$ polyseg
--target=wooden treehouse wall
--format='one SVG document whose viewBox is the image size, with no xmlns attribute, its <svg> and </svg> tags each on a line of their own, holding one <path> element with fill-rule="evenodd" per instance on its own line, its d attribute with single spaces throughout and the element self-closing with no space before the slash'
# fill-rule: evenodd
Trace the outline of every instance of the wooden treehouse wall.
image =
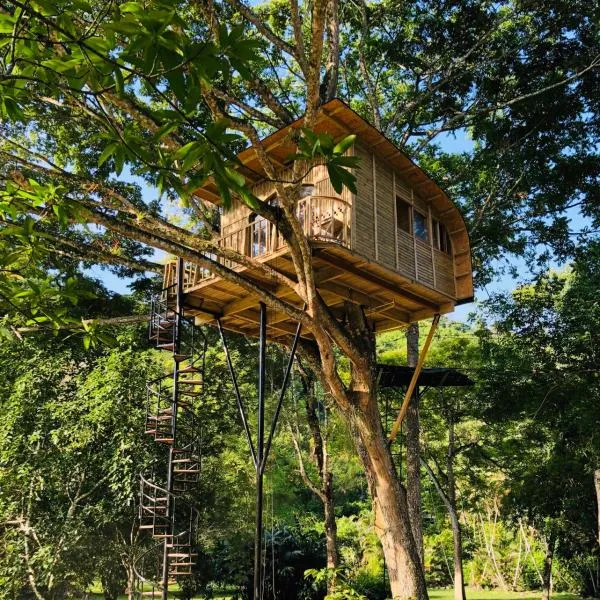
<svg viewBox="0 0 600 600">
<path fill-rule="evenodd" d="M 457 299 L 468 297 L 470 290 L 467 284 L 462 290 L 461 270 L 470 269 L 468 241 L 464 225 L 457 210 L 440 214 L 435 205 L 430 199 L 421 196 L 387 163 L 363 146 L 356 144 L 349 152 L 361 157 L 360 168 L 356 170 L 357 180 L 357 192 L 356 196 L 345 188 L 340 195 L 334 191 L 324 166 L 316 166 L 304 179 L 305 184 L 314 186 L 312 195 L 340 198 L 352 206 L 351 250 L 409 278 Z M 396 198 L 400 198 L 426 217 L 429 231 L 429 241 L 425 242 L 397 227 L 397 205 Z M 245 205 L 234 199 L 231 209 L 223 213 L 221 219 L 221 236 L 227 236 L 244 228 L 249 222 L 252 211 Z M 432 224 L 434 219 L 444 224 L 449 232 L 452 242 L 452 256 L 432 246 Z M 265 201 L 275 194 L 275 186 L 272 182 L 264 181 L 255 184 L 252 189 L 255 195 Z M 243 252 L 249 243 L 247 232 L 240 235 L 232 235 L 227 245 Z M 282 172 L 283 177 L 291 178 L 291 168 Z"/>
</svg>

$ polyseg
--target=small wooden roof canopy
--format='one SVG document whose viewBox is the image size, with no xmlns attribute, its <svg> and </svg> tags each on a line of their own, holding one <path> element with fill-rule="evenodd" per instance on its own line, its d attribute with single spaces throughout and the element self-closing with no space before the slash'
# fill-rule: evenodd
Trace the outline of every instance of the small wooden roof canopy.
<svg viewBox="0 0 600 600">
<path fill-rule="evenodd" d="M 454 387 L 473 386 L 475 382 L 463 373 L 455 369 L 449 368 L 430 367 L 422 369 L 417 380 L 417 385 L 424 387 Z M 379 388 L 402 388 L 408 386 L 415 372 L 415 368 L 401 365 L 392 365 L 380 363 L 377 367 L 378 376 L 377 377 Z"/>
<path fill-rule="evenodd" d="M 355 152 L 361 152 L 363 159 L 357 176 L 364 179 L 371 170 L 370 160 L 365 161 L 364 156 L 372 157 L 374 172 L 383 170 L 395 184 L 359 188 L 357 195 L 345 194 L 341 201 L 351 213 L 352 223 L 343 221 L 352 232 L 342 242 L 310 234 L 313 251 L 313 262 L 319 291 L 334 314 L 343 314 L 344 301 L 360 302 L 377 331 L 390 330 L 436 314 L 451 312 L 456 305 L 472 301 L 473 292 L 470 247 L 466 226 L 461 213 L 442 188 L 396 146 L 343 102 L 336 98 L 320 107 L 313 131 L 329 133 L 336 141 L 352 133 L 357 136 Z M 258 299 L 234 283 L 192 269 L 194 276 L 184 283 L 186 313 L 196 316 L 198 323 L 212 323 L 218 316 L 226 329 L 253 336 L 258 334 Z M 419 213 L 429 208 L 429 224 L 434 218 L 444 225 L 453 243 L 449 254 L 413 240 L 413 235 L 398 231 L 392 206 L 395 202 L 392 190 L 400 197 L 400 188 L 409 191 Z M 296 150 L 292 134 L 304 124 L 301 118 L 262 140 L 263 147 L 275 166 L 283 170 L 289 167 L 290 157 Z M 238 154 L 239 164 L 235 168 L 244 175 L 249 185 L 258 188 L 268 181 L 254 147 L 250 147 Z M 278 247 L 260 255 L 259 259 L 295 278 L 295 272 L 286 247 Z M 283 339 L 293 334 L 296 325 L 283 314 L 273 313 L 268 320 L 268 336 L 272 339 Z M 208 180 L 194 193 L 203 200 L 221 206 L 221 198 L 213 181 Z M 403 271 L 400 264 L 404 256 L 409 256 L 414 243 L 414 265 L 426 260 L 422 273 Z M 273 286 L 259 270 L 238 268 L 259 285 Z M 300 307 L 303 302 L 292 292 L 274 287 L 270 292 Z M 375 228 L 375 253 L 365 252 L 355 238 L 360 234 L 363 239 L 373 237 L 373 224 Z M 385 194 L 386 212 L 377 222 L 379 194 Z M 337 202 L 329 191 L 313 197 L 318 201 Z M 253 248 L 248 239 L 253 237 L 246 231 L 242 236 L 245 252 Z M 377 227 L 386 227 L 386 240 L 377 242 Z M 409 238 L 409 246 L 400 246 L 400 233 Z M 233 237 L 229 230 L 221 242 L 228 246 Z M 433 280 L 426 280 L 425 266 L 430 272 L 433 263 Z M 376 216 L 363 218 L 365 206 Z M 443 273 L 441 265 L 436 286 L 437 263 L 446 265 Z M 386 256 L 377 258 L 378 246 Z M 164 281 L 169 281 L 169 264 Z"/>
</svg>

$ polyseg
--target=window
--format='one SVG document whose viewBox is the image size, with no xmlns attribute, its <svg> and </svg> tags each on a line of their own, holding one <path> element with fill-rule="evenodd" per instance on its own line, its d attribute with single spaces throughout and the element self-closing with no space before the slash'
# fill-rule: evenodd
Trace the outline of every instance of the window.
<svg viewBox="0 0 600 600">
<path fill-rule="evenodd" d="M 447 254 L 452 255 L 452 248 L 451 239 L 449 234 L 445 226 L 440 223 L 440 249 Z"/>
<path fill-rule="evenodd" d="M 267 253 L 268 247 L 268 236 L 269 224 L 267 220 L 262 217 L 252 213 L 250 217 L 251 228 L 250 251 L 250 257 L 258 257 Z"/>
<path fill-rule="evenodd" d="M 396 198 L 397 224 L 398 229 L 402 230 L 408 233 L 411 233 L 411 205 L 399 198 Z"/>
<path fill-rule="evenodd" d="M 439 250 L 440 248 L 440 224 L 438 220 L 432 219 L 432 229 L 433 247 Z"/>
<path fill-rule="evenodd" d="M 423 214 L 415 210 L 413 212 L 413 220 L 414 236 L 423 241 L 428 242 L 429 240 L 429 234 L 427 221 L 427 217 Z"/>
<path fill-rule="evenodd" d="M 432 224 L 433 230 L 432 234 L 433 236 L 433 247 L 447 254 L 452 254 L 452 247 L 450 237 L 446 227 L 443 224 L 436 220 L 432 220 Z"/>
</svg>

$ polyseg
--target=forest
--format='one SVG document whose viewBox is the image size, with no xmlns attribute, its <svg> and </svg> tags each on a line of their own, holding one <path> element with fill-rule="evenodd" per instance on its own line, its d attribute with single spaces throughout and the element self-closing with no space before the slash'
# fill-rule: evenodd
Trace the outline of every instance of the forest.
<svg viewBox="0 0 600 600">
<path fill-rule="evenodd" d="M 238 0 L 107 0 L 4 0 L 0 8 L 0 598 L 24 600 L 182 598 L 337 600 L 496 600 L 600 597 L 600 238 L 600 8 L 585 0 L 379 0 L 271 0 L 261 3 Z M 375 333 L 368 291 L 332 305 L 315 264 L 319 243 L 305 232 L 304 178 L 324 169 L 336 201 L 345 193 L 360 200 L 362 174 L 377 168 L 351 153 L 361 131 L 335 136 L 318 129 L 324 107 L 338 99 L 362 118 L 447 194 L 465 220 L 475 295 L 473 303 L 445 309 L 423 363 L 438 383 L 417 385 L 398 437 L 389 434 L 407 393 L 407 379 L 390 386 L 382 375 L 409 366 L 409 379 L 433 322 L 414 311 L 402 326 Z M 219 318 L 182 322 L 181 296 L 170 306 L 164 266 L 177 257 L 202 277 L 217 277 L 247 298 L 303 330 L 288 379 L 286 365 L 296 341 L 292 330 L 261 349 L 256 336 L 228 331 L 225 352 Z M 258 260 L 256 253 L 218 243 L 222 219 L 241 206 L 287 245 L 288 264 Z M 261 389 L 268 427 L 279 413 L 264 471 L 261 535 L 255 536 L 257 459 L 246 439 L 240 405 L 246 406 L 249 432 L 259 428 Z M 452 232 L 433 225 L 430 208 L 424 235 L 452 257 Z M 278 158 L 264 139 L 286 127 L 293 153 Z M 275 200 L 255 194 L 256 171 L 273 187 Z M 188 446 L 175 446 L 177 421 L 194 433 Z M 201 362 L 188 360 L 188 333 L 199 346 Z M 182 515 L 190 522 L 184 540 L 173 525 Z M 174 325 L 171 345 L 153 331 Z M 162 386 L 173 396 L 172 407 L 161 408 Z M 161 434 L 161 417 L 172 426 L 172 438 Z M 209 187 L 215 201 L 207 202 L 197 191 Z M 240 159 L 251 148 L 254 168 Z M 354 231 L 368 224 L 355 218 Z"/>
</svg>

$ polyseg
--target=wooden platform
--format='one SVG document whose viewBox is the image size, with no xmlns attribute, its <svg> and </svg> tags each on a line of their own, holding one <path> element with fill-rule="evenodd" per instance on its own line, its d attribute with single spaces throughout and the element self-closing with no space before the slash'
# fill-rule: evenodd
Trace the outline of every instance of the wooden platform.
<svg viewBox="0 0 600 600">
<path fill-rule="evenodd" d="M 339 244 L 323 242 L 313 242 L 313 262 L 319 292 L 334 314 L 342 318 L 344 301 L 350 301 L 362 305 L 368 318 L 373 323 L 377 332 L 395 329 L 439 313 L 443 314 L 453 311 L 455 300 L 433 289 L 409 279 L 366 258 Z M 184 285 L 186 314 L 195 316 L 197 325 L 216 323 L 216 317 L 220 318 L 224 328 L 247 336 L 257 336 L 259 316 L 258 305 L 260 299 L 235 284 L 218 277 L 210 277 L 195 285 Z M 269 339 L 282 341 L 295 332 L 297 324 L 285 314 L 269 309 L 267 329 Z M 299 307 L 303 305 L 302 300 L 286 286 L 275 286 L 257 273 L 244 268 L 236 268 L 276 296 Z M 279 252 L 265 257 L 264 261 L 295 279 L 293 266 L 285 248 Z"/>
</svg>

